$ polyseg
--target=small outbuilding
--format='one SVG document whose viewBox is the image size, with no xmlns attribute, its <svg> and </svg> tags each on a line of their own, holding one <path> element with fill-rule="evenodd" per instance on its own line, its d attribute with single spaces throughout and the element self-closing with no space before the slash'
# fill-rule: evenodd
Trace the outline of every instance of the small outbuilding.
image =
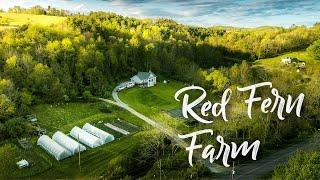
<svg viewBox="0 0 320 180">
<path fill-rule="evenodd" d="M 291 64 L 294 59 L 295 58 L 289 57 L 284 57 L 286 58 L 282 58 L 281 62 L 285 64 Z"/>
<path fill-rule="evenodd" d="M 22 160 L 16 163 L 20 170 L 21 169 L 29 166 L 29 162 L 27 160 L 23 159 Z"/>
<path fill-rule="evenodd" d="M 63 133 L 61 131 L 57 131 L 52 137 L 53 140 L 66 149 L 73 155 L 79 152 L 80 151 L 85 151 L 86 149 L 86 147 L 76 141 Z"/>
<path fill-rule="evenodd" d="M 153 72 L 149 71 L 150 72 L 137 72 L 139 73 L 131 78 L 131 82 L 133 82 L 135 84 L 140 86 L 141 87 L 151 87 L 157 84 L 156 83 L 157 78 L 155 74 Z"/>
<path fill-rule="evenodd" d="M 98 146 L 102 145 L 101 142 L 101 140 L 97 137 L 76 126 L 70 131 L 70 135 L 75 139 L 78 140 L 82 143 L 92 148 L 98 147 Z"/>
<path fill-rule="evenodd" d="M 287 65 L 292 64 L 294 64 L 300 67 L 305 67 L 306 64 L 305 61 L 299 59 L 294 57 L 286 57 L 282 59 L 281 62 Z"/>
<path fill-rule="evenodd" d="M 100 138 L 102 144 L 105 144 L 114 140 L 115 139 L 113 135 L 106 132 L 88 123 L 86 123 L 83 127 L 82 129 Z"/>
<path fill-rule="evenodd" d="M 71 153 L 63 147 L 53 140 L 48 136 L 47 135 L 43 135 L 41 136 L 40 136 L 37 142 L 38 145 L 40 146 L 50 154 L 55 157 L 56 160 L 61 160 L 66 158 L 72 155 L 71 154 Z"/>
</svg>

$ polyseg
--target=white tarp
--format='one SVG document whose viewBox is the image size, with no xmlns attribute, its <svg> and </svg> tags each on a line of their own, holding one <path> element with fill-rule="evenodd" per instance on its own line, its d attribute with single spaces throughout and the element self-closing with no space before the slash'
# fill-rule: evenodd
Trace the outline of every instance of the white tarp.
<svg viewBox="0 0 320 180">
<path fill-rule="evenodd" d="M 91 134 L 80 128 L 76 126 L 70 131 L 70 134 L 73 138 L 77 140 L 79 139 L 80 142 L 92 148 L 93 148 L 97 147 L 101 145 L 101 142 L 99 138 Z"/>
<path fill-rule="evenodd" d="M 71 153 L 56 142 L 50 138 L 50 137 L 46 135 L 41 135 L 43 136 L 40 136 L 37 142 L 38 145 L 40 146 L 49 153 L 54 156 L 57 160 L 61 160 L 66 158 L 72 155 L 71 154 Z"/>
<path fill-rule="evenodd" d="M 88 123 L 86 123 L 83 127 L 82 129 L 100 138 L 100 139 L 103 145 L 104 144 L 105 144 L 114 140 L 114 136 L 113 135 L 106 132 Z"/>
<path fill-rule="evenodd" d="M 72 153 L 72 155 L 73 155 L 79 152 L 79 150 L 81 151 L 85 151 L 86 149 L 86 147 L 76 141 L 63 133 L 61 131 L 57 131 L 52 137 L 52 139 L 66 149 Z"/>
<path fill-rule="evenodd" d="M 129 135 L 131 133 L 127 131 L 120 128 L 109 123 L 106 123 L 103 125 L 107 126 L 107 127 L 112 129 L 125 135 Z"/>
</svg>

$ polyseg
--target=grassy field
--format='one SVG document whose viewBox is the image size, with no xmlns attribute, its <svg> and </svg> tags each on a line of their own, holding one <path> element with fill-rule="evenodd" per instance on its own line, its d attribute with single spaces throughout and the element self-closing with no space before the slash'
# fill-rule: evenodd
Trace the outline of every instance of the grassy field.
<svg viewBox="0 0 320 180">
<path fill-rule="evenodd" d="M 35 176 L 39 173 L 43 172 L 50 169 L 52 165 L 52 164 L 49 158 L 45 157 L 45 153 L 38 151 L 40 150 L 36 147 L 32 147 L 31 149 L 25 150 L 21 148 L 18 147 L 17 143 L 13 142 L 9 142 L 11 143 L 6 143 L 0 146 L 1 165 L 0 178 L 11 178 L 30 177 Z M 25 169 L 18 169 L 16 162 L 20 161 L 22 159 L 26 159 L 31 165 L 31 166 Z"/>
<path fill-rule="evenodd" d="M 143 121 L 130 114 L 124 110 L 120 109 L 116 107 L 112 107 L 113 113 L 104 113 L 99 110 L 99 107 L 105 103 L 72 103 L 57 105 L 40 105 L 35 107 L 33 113 L 38 119 L 39 126 L 46 128 L 49 134 L 59 130 L 67 133 L 72 127 L 77 126 L 83 126 L 86 122 L 95 124 L 100 121 L 107 122 L 111 122 L 119 118 L 138 126 L 141 127 L 144 125 Z"/>
<path fill-rule="evenodd" d="M 255 68 L 256 67 L 260 67 L 269 72 L 269 74 L 278 76 L 279 81 L 274 81 L 280 83 L 280 84 L 274 84 L 280 86 L 281 86 L 281 81 L 297 81 L 294 83 L 299 84 L 295 88 L 300 89 L 298 88 L 302 88 L 306 85 L 314 84 L 319 82 L 320 66 L 320 61 L 315 60 L 311 56 L 310 57 L 306 51 L 300 51 L 296 52 L 293 52 L 284 54 L 273 58 L 263 59 L 254 63 Z M 299 59 L 305 61 L 305 68 L 301 69 L 298 71 L 297 67 L 293 64 L 286 65 L 281 62 L 281 59 L 285 57 L 294 57 Z"/>
<path fill-rule="evenodd" d="M 141 113 L 163 124 L 171 127 L 182 132 L 183 131 L 190 131 L 189 126 L 185 123 L 187 119 L 180 119 L 170 115 L 172 110 L 181 110 L 181 106 L 182 102 L 183 94 L 179 96 L 180 102 L 176 101 L 174 98 L 175 93 L 180 89 L 189 85 L 179 82 L 175 81 L 171 81 L 166 84 L 160 81 L 154 87 L 146 88 L 135 87 L 130 89 L 127 89 L 119 93 L 119 96 L 122 101 L 128 104 L 136 110 Z M 190 95 L 190 101 L 199 96 L 201 92 L 199 91 L 192 91 L 187 93 Z"/>
<path fill-rule="evenodd" d="M 315 60 L 311 57 L 310 57 L 306 51 L 300 51 L 296 52 L 286 53 L 285 54 L 272 58 L 263 59 L 256 61 L 255 61 L 254 65 L 256 66 L 260 66 L 267 70 L 272 70 L 291 71 L 296 71 L 296 69 L 294 66 L 288 65 L 284 65 L 282 62 L 281 64 L 281 59 L 287 57 L 293 57 L 297 58 L 306 62 L 306 68 L 307 72 L 314 72 L 316 67 L 317 68 L 318 68 L 320 64 L 320 62 L 316 60 Z"/>
<path fill-rule="evenodd" d="M 82 127 L 87 122 L 96 125 L 99 121 L 106 122 L 113 122 L 119 118 L 124 122 L 128 122 L 138 127 L 139 130 L 131 135 L 118 138 L 115 141 L 94 149 L 89 149 L 81 154 L 81 171 L 79 170 L 78 161 L 78 156 L 74 156 L 61 161 L 57 161 L 43 150 L 36 145 L 37 137 L 33 137 L 28 141 L 32 143 L 32 148 L 27 150 L 22 149 L 17 142 L 17 140 L 13 140 L 3 143 L 0 147 L 0 156 L 5 155 L 13 161 L 3 162 L 2 172 L 10 172 L 6 174 L 0 172 L 0 177 L 19 178 L 25 177 L 40 178 L 72 178 L 99 177 L 104 174 L 107 168 L 109 167 L 112 160 L 120 157 L 124 154 L 128 154 L 136 149 L 143 137 L 150 135 L 150 127 L 142 121 L 129 113 L 116 107 L 111 107 L 111 113 L 104 113 L 99 110 L 99 107 L 105 103 L 72 103 L 56 105 L 39 105 L 34 108 L 33 113 L 38 119 L 38 123 L 41 127 L 46 128 L 48 135 L 51 135 L 58 130 L 68 133 L 74 125 Z M 31 167 L 24 169 L 18 169 L 15 163 L 21 159 L 25 159 L 32 163 Z M 5 150 L 8 146 L 13 147 L 15 153 L 4 154 Z M 1 148 L 5 149 L 1 151 Z"/>
<path fill-rule="evenodd" d="M 145 114 L 150 115 L 164 111 L 173 109 L 179 107 L 180 103 L 174 99 L 174 95 L 176 91 L 185 86 L 182 83 L 173 81 L 172 82 L 165 84 L 161 82 L 158 82 L 155 87 L 147 88 L 142 88 L 136 87 L 129 89 L 127 89 L 119 93 L 119 95 L 120 99 L 127 103 L 131 106 Z"/>
<path fill-rule="evenodd" d="M 181 102 L 179 102 L 174 99 L 174 95 L 180 88 L 184 87 L 184 84 L 179 82 L 173 81 L 169 81 L 171 82 L 166 84 L 159 81 L 154 87 L 148 88 L 142 88 L 136 87 L 129 89 L 123 91 L 119 93 L 119 96 L 122 101 L 128 104 L 136 110 L 141 113 L 146 115 L 151 118 L 156 120 L 161 123 L 175 128 L 176 129 L 186 129 L 185 124 L 180 120 L 172 117 L 167 113 L 173 109 L 181 108 Z"/>
<path fill-rule="evenodd" d="M 53 25 L 60 24 L 66 20 L 66 17 L 53 16 L 41 15 L 24 14 L 8 13 L 0 13 L 0 21 L 1 19 L 5 21 L 6 21 L 6 23 L 1 25 L 0 28 L 0 30 L 11 28 L 13 28 L 27 24 L 38 25 L 45 26 L 49 26 Z"/>
</svg>

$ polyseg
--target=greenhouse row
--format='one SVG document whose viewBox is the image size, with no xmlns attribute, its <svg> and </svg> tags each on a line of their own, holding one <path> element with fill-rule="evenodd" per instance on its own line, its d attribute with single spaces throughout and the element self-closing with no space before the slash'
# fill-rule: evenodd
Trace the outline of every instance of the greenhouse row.
<svg viewBox="0 0 320 180">
<path fill-rule="evenodd" d="M 62 132 L 58 131 L 50 138 L 49 136 L 45 135 L 40 136 L 37 142 L 37 144 L 50 154 L 56 158 L 54 159 L 60 160 L 64 159 L 87 149 L 84 145 L 85 145 L 91 148 L 95 148 L 102 145 L 114 140 L 114 136 L 86 122 L 82 129 L 76 126 L 70 131 L 70 137 Z"/>
</svg>

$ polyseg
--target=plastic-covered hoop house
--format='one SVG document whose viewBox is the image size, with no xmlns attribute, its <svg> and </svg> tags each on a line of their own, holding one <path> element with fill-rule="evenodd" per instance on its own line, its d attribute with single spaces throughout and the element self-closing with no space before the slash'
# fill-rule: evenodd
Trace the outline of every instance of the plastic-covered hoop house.
<svg viewBox="0 0 320 180">
<path fill-rule="evenodd" d="M 46 135 L 41 135 L 43 136 L 40 136 L 37 142 L 38 145 L 40 146 L 49 153 L 53 156 L 56 158 L 54 159 L 60 160 L 64 159 L 72 155 L 71 154 L 71 153 L 56 142 L 50 138 L 50 137 Z"/>
<path fill-rule="evenodd" d="M 57 131 L 52 137 L 52 139 L 66 149 L 72 153 L 72 155 L 73 155 L 77 153 L 80 151 L 85 151 L 86 149 L 86 147 L 76 141 L 63 133 L 61 131 Z"/>
<path fill-rule="evenodd" d="M 82 129 L 100 138 L 100 139 L 102 143 L 103 144 L 113 141 L 115 139 L 113 135 L 106 132 L 88 123 L 86 123 L 83 127 Z"/>
<path fill-rule="evenodd" d="M 78 140 L 78 137 L 80 142 L 92 148 L 93 148 L 97 147 L 101 145 L 101 140 L 97 137 L 76 126 L 70 131 L 70 135 L 75 139 Z"/>
</svg>

